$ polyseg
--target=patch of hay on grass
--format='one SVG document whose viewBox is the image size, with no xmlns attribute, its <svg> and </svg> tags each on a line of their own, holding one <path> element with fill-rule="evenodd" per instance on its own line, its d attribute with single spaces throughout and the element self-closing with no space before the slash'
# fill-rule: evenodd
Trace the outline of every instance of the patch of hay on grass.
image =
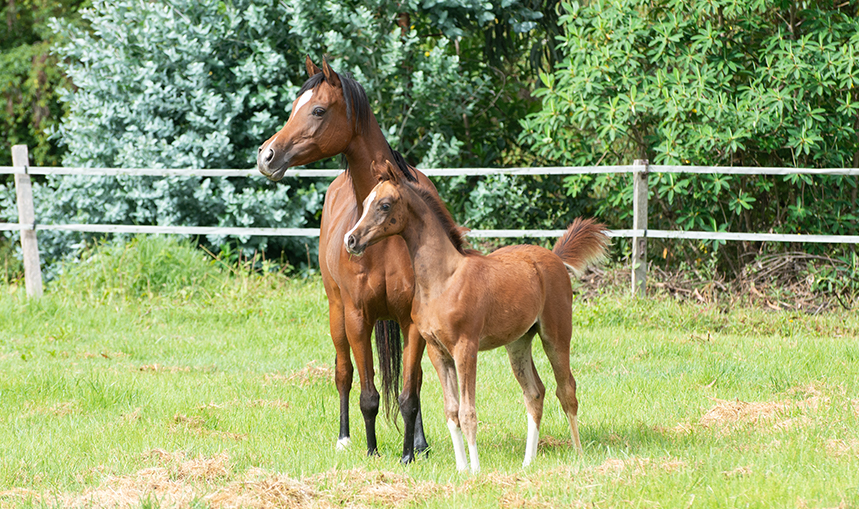
<svg viewBox="0 0 859 509">
<path fill-rule="evenodd" d="M 288 402 L 281 400 L 277 400 L 257 399 L 248 402 L 248 405 L 253 407 L 272 408 L 282 410 L 287 410 L 290 406 Z"/>
<path fill-rule="evenodd" d="M 836 457 L 851 456 L 855 456 L 859 457 L 859 439 L 831 439 L 826 441 L 826 449 L 829 454 Z"/>
<path fill-rule="evenodd" d="M 46 416 L 63 417 L 80 411 L 77 401 L 64 401 L 62 402 L 58 402 L 48 407 L 46 406 L 41 406 L 27 402 L 25 405 L 25 412 L 23 413 L 23 417 Z"/>
<path fill-rule="evenodd" d="M 321 382 L 333 382 L 334 378 L 334 370 L 330 366 L 323 364 L 317 364 L 316 361 L 311 361 L 302 369 L 288 375 L 280 374 L 265 374 L 265 383 L 282 382 L 300 386 L 305 386 L 315 384 Z"/>
<path fill-rule="evenodd" d="M 740 466 L 728 471 L 722 471 L 723 476 L 727 479 L 742 477 L 746 477 L 752 473 L 752 469 L 750 465 Z"/>
<path fill-rule="evenodd" d="M 137 370 L 142 372 L 157 373 L 169 373 L 173 374 L 178 373 L 185 373 L 190 372 L 193 368 L 186 366 L 181 367 L 179 366 L 166 366 L 155 363 L 153 364 L 140 366 Z"/>
<path fill-rule="evenodd" d="M 738 400 L 722 400 L 715 398 L 710 398 L 715 402 L 714 406 L 703 415 L 698 421 L 699 425 L 708 428 L 714 427 L 729 428 L 748 423 L 757 424 L 765 421 L 770 422 L 776 417 L 785 413 L 791 405 L 784 401 L 762 402 L 746 402 Z"/>
<path fill-rule="evenodd" d="M 303 480 L 313 485 L 320 486 L 330 486 L 324 492 L 331 502 L 338 506 L 354 506 L 362 504 L 378 504 L 388 506 L 394 506 L 408 502 L 412 503 L 419 502 L 438 495 L 452 492 L 452 487 L 445 485 L 441 485 L 431 481 L 422 481 L 416 480 L 404 474 L 382 471 L 366 471 L 359 468 L 342 471 L 333 470 L 313 475 Z"/>
<path fill-rule="evenodd" d="M 260 476 L 254 473 L 249 473 L 244 481 L 234 482 L 212 494 L 206 495 L 203 499 L 209 507 L 226 509 L 241 508 L 267 509 L 272 508 L 329 508 L 334 506 L 324 499 L 321 493 L 311 486 L 305 483 L 286 476 Z"/>
<path fill-rule="evenodd" d="M 654 460 L 647 458 L 632 457 L 625 459 L 611 458 L 607 459 L 601 464 L 593 468 L 594 472 L 600 475 L 619 475 L 623 473 L 634 475 L 644 475 L 649 471 L 657 470 L 668 473 L 672 473 L 687 467 L 687 463 L 679 458 L 670 458 L 662 460 Z"/>
<path fill-rule="evenodd" d="M 174 415 L 174 424 L 170 426 L 171 431 L 176 432 L 182 431 L 194 433 L 199 436 L 212 436 L 230 439 L 236 441 L 247 440 L 247 434 L 242 434 L 209 429 L 204 427 L 205 421 L 202 417 L 198 416 L 189 417 L 178 413 Z"/>
</svg>

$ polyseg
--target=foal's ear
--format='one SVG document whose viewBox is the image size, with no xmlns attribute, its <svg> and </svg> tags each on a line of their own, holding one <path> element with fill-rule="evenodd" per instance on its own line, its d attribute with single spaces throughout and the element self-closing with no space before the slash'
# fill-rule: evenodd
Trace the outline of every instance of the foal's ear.
<svg viewBox="0 0 859 509">
<path fill-rule="evenodd" d="M 321 69 L 314 64 L 308 54 L 305 61 L 308 77 L 312 77 L 320 72 L 322 72 Z"/>
<path fill-rule="evenodd" d="M 336 87 L 341 87 L 340 79 L 338 75 L 328 64 L 325 58 L 323 56 L 322 72 L 324 73 L 325 79 L 331 86 Z"/>
<path fill-rule="evenodd" d="M 380 181 L 391 181 L 394 185 L 399 185 L 401 181 L 400 177 L 400 173 L 398 169 L 394 167 L 390 161 L 386 159 L 386 164 L 380 176 Z"/>
</svg>

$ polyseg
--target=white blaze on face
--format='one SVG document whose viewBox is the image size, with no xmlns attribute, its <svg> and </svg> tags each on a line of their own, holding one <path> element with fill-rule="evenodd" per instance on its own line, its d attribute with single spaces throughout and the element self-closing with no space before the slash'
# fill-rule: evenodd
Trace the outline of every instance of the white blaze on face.
<svg viewBox="0 0 859 509">
<path fill-rule="evenodd" d="M 362 215 L 354 227 L 344 235 L 344 245 L 348 245 L 348 240 L 349 238 L 363 221 L 367 215 L 374 200 L 376 196 L 376 190 L 374 189 L 368 196 L 364 201 L 363 206 L 363 211 Z"/>
<path fill-rule="evenodd" d="M 311 100 L 313 94 L 313 90 L 311 89 L 305 92 L 298 100 L 290 116 L 290 121 L 294 117 L 301 108 Z"/>
</svg>

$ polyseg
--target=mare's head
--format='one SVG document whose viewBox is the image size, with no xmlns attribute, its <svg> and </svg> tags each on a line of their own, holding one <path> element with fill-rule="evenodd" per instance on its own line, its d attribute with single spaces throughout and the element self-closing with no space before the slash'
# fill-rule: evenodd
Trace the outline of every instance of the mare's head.
<svg viewBox="0 0 859 509">
<path fill-rule="evenodd" d="M 380 181 L 363 202 L 363 214 L 354 228 L 345 234 L 344 241 L 347 250 L 350 254 L 361 255 L 367 247 L 378 242 L 383 239 L 402 232 L 406 225 L 408 214 L 408 191 L 404 182 L 405 178 L 388 160 L 379 175 Z"/>
<path fill-rule="evenodd" d="M 259 148 L 257 163 L 259 171 L 274 182 L 282 179 L 288 168 L 306 164 L 340 154 L 348 147 L 354 136 L 366 130 L 369 123 L 369 104 L 362 86 L 347 76 L 338 75 L 323 58 L 321 70 L 307 56 L 306 66 L 309 77 L 299 92 L 286 125 Z"/>
</svg>

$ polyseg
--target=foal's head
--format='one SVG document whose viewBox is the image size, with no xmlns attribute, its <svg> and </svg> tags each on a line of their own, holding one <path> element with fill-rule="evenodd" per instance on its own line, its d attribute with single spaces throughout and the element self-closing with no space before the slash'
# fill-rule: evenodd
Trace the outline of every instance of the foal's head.
<svg viewBox="0 0 859 509">
<path fill-rule="evenodd" d="M 259 171 L 273 181 L 281 180 L 289 167 L 303 165 L 340 154 L 348 147 L 354 136 L 365 130 L 369 122 L 369 106 L 364 89 L 356 82 L 347 76 L 339 76 L 324 59 L 321 70 L 307 56 L 306 65 L 309 78 L 301 88 L 295 101 L 288 121 L 282 129 L 259 148 L 257 163 Z"/>
<path fill-rule="evenodd" d="M 409 209 L 423 205 L 417 212 L 423 217 L 434 218 L 442 228 L 443 233 L 450 241 L 454 248 L 462 254 L 466 255 L 474 252 L 465 248 L 465 234 L 470 230 L 457 224 L 437 194 L 425 188 L 411 184 L 408 180 L 408 176 L 397 170 L 390 161 L 386 161 L 386 166 L 379 171 L 380 182 L 374 188 L 363 203 L 363 214 L 354 228 L 345 235 L 344 240 L 347 251 L 358 256 L 369 246 L 389 236 L 400 234 L 408 227 Z M 418 224 L 413 224 L 411 228 L 418 228 Z"/>
<path fill-rule="evenodd" d="M 403 194 L 408 192 L 403 182 L 405 178 L 388 160 L 385 167 L 380 174 L 380 181 L 366 198 L 363 204 L 363 214 L 353 229 L 346 233 L 344 241 L 348 252 L 355 255 L 361 255 L 367 247 L 387 237 L 401 233 L 406 225 L 408 214 L 408 208 L 407 197 Z"/>
</svg>

